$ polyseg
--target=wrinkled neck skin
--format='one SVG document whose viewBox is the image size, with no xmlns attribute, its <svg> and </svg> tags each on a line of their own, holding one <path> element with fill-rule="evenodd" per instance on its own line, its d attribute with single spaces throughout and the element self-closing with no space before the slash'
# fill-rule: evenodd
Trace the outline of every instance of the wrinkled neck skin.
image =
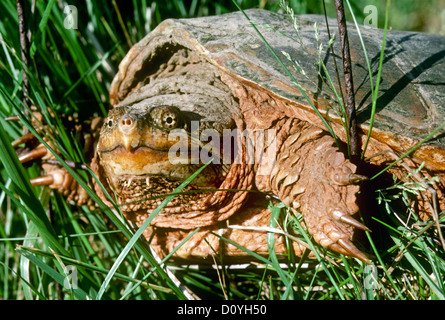
<svg viewBox="0 0 445 320">
<path fill-rule="evenodd" d="M 110 194 L 115 194 L 124 214 L 142 221 L 161 203 L 165 196 L 173 191 L 192 174 L 211 159 L 217 163 L 210 163 L 199 176 L 181 191 L 186 194 L 176 196 L 153 220 L 152 225 L 160 227 L 188 229 L 215 224 L 228 218 L 240 208 L 246 200 L 248 192 L 240 190 L 251 190 L 254 186 L 254 176 L 255 164 L 247 162 L 246 145 L 250 141 L 237 133 L 245 131 L 246 127 L 237 102 L 228 86 L 222 81 L 218 70 L 194 53 L 184 48 L 176 50 L 150 75 L 141 80 L 136 89 L 110 111 L 108 118 L 104 120 L 97 148 L 97 155 L 93 161 L 92 167 Z M 103 194 L 100 188 L 96 186 L 98 194 Z M 224 190 L 209 192 L 209 190 L 222 189 Z"/>
<path fill-rule="evenodd" d="M 253 148 L 247 148 L 250 164 L 254 158 L 254 163 L 255 179 L 254 183 L 256 188 L 263 193 L 276 194 L 270 184 L 271 173 L 276 165 L 276 160 L 285 141 L 288 138 L 293 126 L 300 121 L 285 114 L 282 110 L 286 110 L 286 108 L 278 105 L 284 102 L 271 96 L 264 91 L 247 84 L 226 74 L 221 73 L 222 80 L 227 84 L 239 103 L 240 111 L 246 124 L 245 131 L 250 139 L 248 146 L 253 146 Z"/>
</svg>

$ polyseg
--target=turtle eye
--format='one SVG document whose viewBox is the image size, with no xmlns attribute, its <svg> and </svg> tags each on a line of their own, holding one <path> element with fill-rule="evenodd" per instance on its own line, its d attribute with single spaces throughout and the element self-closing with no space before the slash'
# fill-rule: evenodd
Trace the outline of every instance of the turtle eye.
<svg viewBox="0 0 445 320">
<path fill-rule="evenodd" d="M 103 127 L 112 128 L 113 126 L 113 120 L 110 118 L 109 118 L 105 120 L 103 125 L 105 126 Z"/>
<path fill-rule="evenodd" d="M 162 123 L 163 127 L 169 130 L 176 128 L 178 125 L 179 120 L 176 113 L 175 112 L 167 111 L 162 116 Z"/>
<path fill-rule="evenodd" d="M 157 108 L 151 111 L 151 115 L 154 122 L 160 129 L 171 130 L 176 128 L 180 126 L 181 120 L 180 115 L 180 111 L 178 108 L 170 106 L 164 106 L 166 107 Z"/>
</svg>

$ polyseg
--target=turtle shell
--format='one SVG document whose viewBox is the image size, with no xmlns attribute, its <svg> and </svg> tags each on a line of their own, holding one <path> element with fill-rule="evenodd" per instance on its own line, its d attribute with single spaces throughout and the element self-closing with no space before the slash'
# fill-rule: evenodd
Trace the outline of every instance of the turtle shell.
<svg viewBox="0 0 445 320">
<path fill-rule="evenodd" d="M 336 133 L 342 138 L 344 130 L 337 112 L 339 105 L 338 100 L 328 84 L 326 74 L 319 72 L 319 58 L 324 62 L 335 88 L 339 92 L 333 56 L 326 46 L 329 40 L 324 17 L 312 15 L 297 16 L 299 35 L 295 30 L 293 21 L 289 16 L 262 10 L 252 9 L 245 12 L 292 75 L 293 79 L 274 56 L 268 46 L 259 36 L 251 24 L 240 12 L 217 16 L 192 19 L 166 20 L 131 49 L 121 64 L 110 90 L 110 98 L 112 105 L 118 104 L 133 92 L 149 69 L 163 54 L 180 46 L 193 50 L 219 69 L 246 84 L 264 89 L 274 96 L 287 102 L 285 113 L 290 116 L 304 119 L 323 128 L 323 124 L 308 102 L 309 98 L 322 115 L 330 120 Z M 387 37 L 372 138 L 403 154 L 445 122 L 445 37 L 413 32 L 389 31 Z M 363 137 L 369 131 L 372 98 L 369 74 L 363 49 L 355 25 L 349 23 L 348 28 L 358 121 Z M 445 136 L 443 131 L 417 149 L 411 158 L 424 163 L 432 170 L 445 170 Z M 375 81 L 383 38 L 383 30 L 363 26 L 360 31 L 364 41 Z M 333 44 L 338 65 L 341 65 L 340 45 L 338 39 Z M 329 19 L 330 33 L 338 35 L 337 20 Z M 316 36 L 314 22 L 318 24 L 319 35 Z M 319 51 L 321 43 L 325 48 Z M 338 70 L 342 79 L 342 70 Z M 298 86 L 304 90 L 306 97 Z"/>
</svg>

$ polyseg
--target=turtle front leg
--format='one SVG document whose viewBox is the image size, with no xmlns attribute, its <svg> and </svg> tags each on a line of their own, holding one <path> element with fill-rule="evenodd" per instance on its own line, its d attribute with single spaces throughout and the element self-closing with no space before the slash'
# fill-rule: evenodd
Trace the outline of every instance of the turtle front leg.
<svg viewBox="0 0 445 320">
<path fill-rule="evenodd" d="M 360 190 L 356 183 L 366 179 L 366 177 L 356 174 L 356 166 L 347 160 L 341 152 L 336 148 L 334 139 L 323 131 L 302 121 L 294 124 L 289 136 L 283 143 L 270 176 L 270 186 L 272 190 L 283 202 L 294 210 L 301 212 L 309 231 L 317 242 L 323 246 L 343 254 L 355 257 L 367 263 L 371 263 L 367 256 L 354 245 L 351 240 L 355 228 L 369 231 L 369 229 L 352 217 L 358 210 L 356 203 L 356 193 Z"/>
<path fill-rule="evenodd" d="M 61 194 L 69 201 L 81 205 L 88 205 L 92 206 L 93 204 L 87 193 L 63 166 L 57 161 L 55 156 L 31 133 L 28 133 L 14 141 L 10 144 L 15 148 L 19 161 L 23 164 L 35 162 L 39 162 L 44 173 L 43 175 L 30 180 L 31 186 L 47 186 Z M 81 144 L 84 148 L 85 155 L 88 165 L 93 157 L 97 138 L 102 124 L 102 118 L 96 118 L 81 125 L 67 117 L 65 126 L 72 129 L 73 136 L 78 136 Z M 69 161 L 64 161 L 71 167 L 85 169 L 85 165 Z M 36 130 L 39 134 L 46 131 L 40 128 L 42 125 L 41 120 L 35 124 Z M 52 149 L 57 151 L 56 144 L 44 137 L 44 139 Z M 36 112 L 34 116 L 39 117 L 39 113 Z M 8 120 L 16 120 L 15 117 Z M 46 130 L 52 129 L 47 126 Z M 54 135 L 59 134 L 55 131 Z"/>
</svg>

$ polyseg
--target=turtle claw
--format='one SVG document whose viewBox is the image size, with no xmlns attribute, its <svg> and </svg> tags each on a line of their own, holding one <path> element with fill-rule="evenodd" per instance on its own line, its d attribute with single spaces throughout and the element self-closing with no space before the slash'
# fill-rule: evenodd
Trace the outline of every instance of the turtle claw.
<svg viewBox="0 0 445 320">
<path fill-rule="evenodd" d="M 357 174 L 352 174 L 349 176 L 348 183 L 349 184 L 355 184 L 360 183 L 369 179 L 368 177 L 363 175 Z"/>
<path fill-rule="evenodd" d="M 40 143 L 40 138 L 33 133 L 27 133 L 10 143 L 15 149 L 19 161 L 23 164 L 31 162 L 38 161 L 44 175 L 33 178 L 29 180 L 30 184 L 35 187 L 47 186 L 51 189 L 55 190 L 66 198 L 69 202 L 73 202 L 80 206 L 85 204 L 92 206 L 93 202 L 88 196 L 87 192 L 81 186 L 71 175 L 47 147 L 48 144 L 52 149 L 57 151 L 52 139 L 47 139 L 47 136 L 42 135 L 42 139 L 47 143 Z M 90 155 L 94 153 L 93 149 L 95 145 L 93 139 L 98 135 L 102 125 L 102 118 L 95 118 L 90 122 L 86 122 L 82 125 L 75 119 L 69 117 L 61 119 L 66 129 L 69 130 L 74 129 L 73 136 L 79 136 L 84 146 L 85 154 Z M 43 132 L 49 133 L 50 138 L 59 134 L 50 127 L 44 124 L 42 116 L 39 112 L 34 112 L 31 121 L 38 135 Z M 87 169 L 84 164 L 66 160 L 64 164 L 72 168 L 81 169 Z M 8 121 L 17 121 L 21 119 L 17 116 L 12 116 L 5 119 Z M 53 115 L 50 110 L 51 116 Z"/>
<path fill-rule="evenodd" d="M 344 238 L 342 238 L 337 241 L 338 245 L 342 247 L 343 249 L 347 251 L 348 255 L 349 255 L 358 259 L 366 263 L 367 264 L 372 264 L 372 261 L 349 240 Z"/>
<path fill-rule="evenodd" d="M 45 176 L 40 176 L 29 180 L 32 186 L 49 186 L 53 184 L 54 182 L 54 177 L 51 175 L 43 175 Z"/>
<path fill-rule="evenodd" d="M 340 220 L 341 221 L 359 229 L 365 231 L 371 232 L 371 230 L 367 227 L 355 219 L 348 215 L 345 215 L 341 217 Z"/>
<path fill-rule="evenodd" d="M 37 139 L 33 133 L 28 133 L 11 142 L 11 146 L 15 148 L 18 155 L 19 160 L 22 164 L 39 159 L 44 158 L 48 153 L 47 148 L 42 145 L 35 147 L 35 142 L 37 142 Z M 24 149 L 20 149 L 19 146 L 23 144 L 27 145 Z M 34 145 L 34 147 L 31 146 Z"/>
<path fill-rule="evenodd" d="M 65 169 L 61 168 L 54 169 L 50 170 L 48 174 L 34 178 L 30 180 L 31 185 L 36 186 L 50 186 L 50 188 L 63 190 L 68 189 L 73 181 L 72 177 Z"/>
<path fill-rule="evenodd" d="M 335 220 L 340 221 L 361 230 L 371 232 L 371 230 L 367 227 L 349 215 L 345 213 L 344 214 L 341 210 L 337 210 L 333 209 L 335 210 L 329 210 L 331 211 L 331 215 Z"/>
<path fill-rule="evenodd" d="M 333 182 L 339 185 L 351 185 L 360 183 L 364 181 L 368 180 L 368 177 L 363 175 L 357 174 L 353 172 L 352 172 L 351 168 L 347 166 L 346 166 L 342 168 L 337 168 L 332 175 L 332 178 Z"/>
<path fill-rule="evenodd" d="M 11 144 L 14 148 L 22 144 L 25 144 L 29 142 L 37 140 L 33 133 L 28 133 L 17 139 L 12 142 Z"/>
<path fill-rule="evenodd" d="M 19 116 L 15 115 L 7 117 L 4 119 L 7 121 L 20 121 L 20 120 Z"/>
<path fill-rule="evenodd" d="M 370 260 L 366 254 L 361 251 L 349 240 L 350 236 L 350 232 L 346 232 L 334 224 L 330 223 L 323 224 L 323 230 L 319 230 L 316 233 L 312 232 L 315 241 L 322 246 L 338 253 L 356 258 L 368 264 L 372 264 L 371 260 Z"/>
<path fill-rule="evenodd" d="M 19 156 L 19 160 L 22 164 L 34 160 L 43 158 L 44 156 L 48 154 L 48 150 L 44 147 L 43 146 L 39 147 L 30 151 Z"/>
</svg>

